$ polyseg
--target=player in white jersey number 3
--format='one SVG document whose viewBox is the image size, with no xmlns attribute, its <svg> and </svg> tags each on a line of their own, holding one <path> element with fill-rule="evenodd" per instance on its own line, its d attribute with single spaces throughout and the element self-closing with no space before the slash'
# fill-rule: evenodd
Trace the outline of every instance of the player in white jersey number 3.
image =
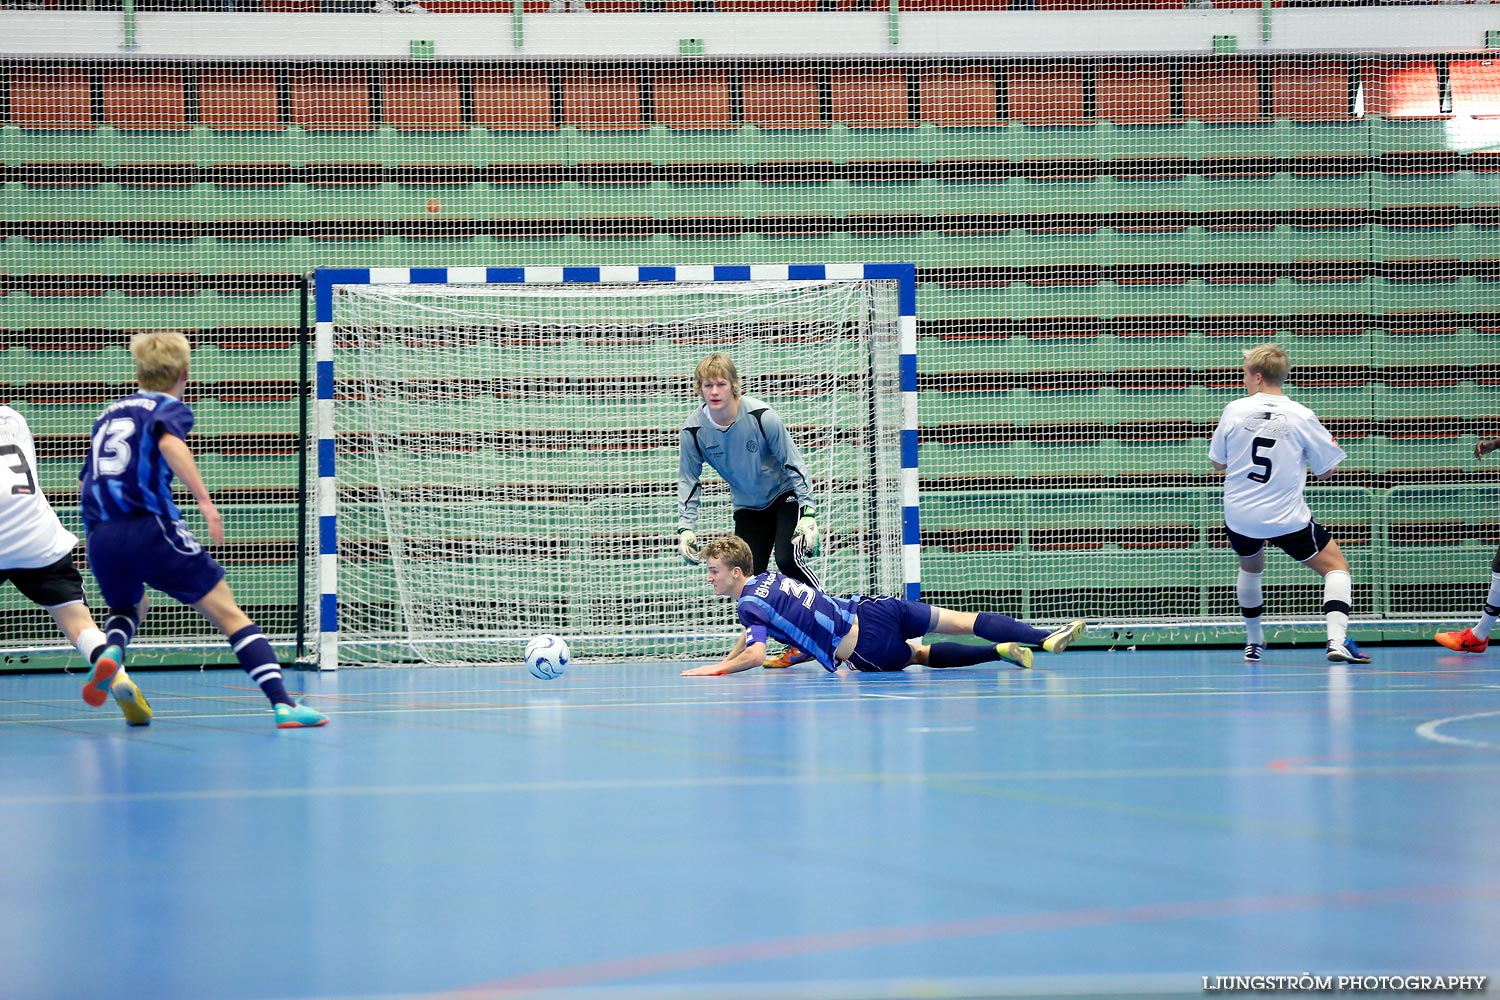
<svg viewBox="0 0 1500 1000">
<path fill-rule="evenodd" d="M 31 601 L 44 608 L 78 651 L 90 662 L 91 668 L 82 693 L 87 704 L 98 708 L 112 693 L 130 725 L 147 726 L 152 718 L 152 708 L 123 668 L 123 662 L 108 653 L 106 636 L 97 626 L 85 602 L 81 576 L 71 554 L 79 539 L 63 526 L 45 496 L 38 480 L 34 441 L 25 417 L 9 406 L 0 406 L 0 585 L 9 580 Z"/>
<path fill-rule="evenodd" d="M 1291 367 L 1286 352 L 1275 344 L 1263 344 L 1245 352 L 1244 385 L 1246 396 L 1227 404 L 1213 435 L 1208 454 L 1214 469 L 1225 472 L 1224 511 L 1228 539 L 1240 562 L 1236 591 L 1247 634 L 1244 661 L 1258 664 L 1266 647 L 1261 617 L 1263 606 L 1261 585 L 1267 542 L 1324 577 L 1323 609 L 1327 626 L 1326 656 L 1329 661 L 1362 664 L 1372 661 L 1347 634 L 1352 598 L 1352 582 L 1348 563 L 1327 529 L 1317 522 L 1303 496 L 1308 468 L 1319 481 L 1331 475 L 1346 456 L 1312 410 L 1286 397 L 1282 388 Z"/>
</svg>

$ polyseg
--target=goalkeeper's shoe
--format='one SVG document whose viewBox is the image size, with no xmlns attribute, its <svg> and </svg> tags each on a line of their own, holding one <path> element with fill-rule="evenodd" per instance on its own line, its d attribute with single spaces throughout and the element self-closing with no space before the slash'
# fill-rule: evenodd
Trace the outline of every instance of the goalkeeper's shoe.
<svg viewBox="0 0 1500 1000">
<path fill-rule="evenodd" d="M 1363 652 L 1351 637 L 1344 640 L 1328 640 L 1326 648 L 1326 657 L 1328 661 L 1358 664 L 1368 664 L 1372 662 L 1372 658 Z"/>
<path fill-rule="evenodd" d="M 1258 643 L 1247 643 L 1244 649 L 1243 659 L 1247 663 L 1260 663 L 1266 648 L 1264 644 Z"/>
<path fill-rule="evenodd" d="M 327 716 L 303 704 L 290 705 L 277 703 L 274 710 L 277 729 L 306 728 L 324 726 L 329 720 Z"/>
<path fill-rule="evenodd" d="M 1461 631 L 1437 633 L 1434 637 L 1437 643 L 1451 650 L 1472 653 L 1481 653 L 1486 650 L 1489 642 L 1488 638 L 1481 639 L 1474 635 L 1472 628 L 1466 628 Z"/>
<path fill-rule="evenodd" d="M 100 707 L 107 700 L 110 681 L 124 664 L 124 654 L 122 648 L 116 645 L 109 645 L 101 653 L 93 665 L 91 672 L 82 689 L 83 700 L 92 707 Z"/>
<path fill-rule="evenodd" d="M 763 667 L 777 669 L 791 667 L 789 666 L 813 659 L 812 655 L 793 646 L 787 646 L 782 652 L 773 657 L 768 657 L 764 662 Z"/>
<path fill-rule="evenodd" d="M 1029 647 L 1015 642 L 999 643 L 994 648 L 999 659 L 1015 663 L 1025 670 L 1031 668 L 1033 663 L 1033 652 Z"/>
<path fill-rule="evenodd" d="M 1043 640 L 1042 648 L 1049 653 L 1061 653 L 1074 641 L 1083 635 L 1086 630 L 1086 626 L 1084 620 L 1076 620 L 1054 631 Z"/>
<path fill-rule="evenodd" d="M 135 683 L 127 676 L 118 676 L 110 683 L 110 692 L 119 706 L 129 726 L 150 726 L 154 713 L 148 701 Z"/>
</svg>

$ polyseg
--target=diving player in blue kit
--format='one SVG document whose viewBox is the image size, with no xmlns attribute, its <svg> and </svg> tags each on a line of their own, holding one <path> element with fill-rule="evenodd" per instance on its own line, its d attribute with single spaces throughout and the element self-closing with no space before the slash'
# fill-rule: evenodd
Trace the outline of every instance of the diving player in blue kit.
<svg viewBox="0 0 1500 1000">
<path fill-rule="evenodd" d="M 914 663 L 934 668 L 960 667 L 1004 659 L 1030 668 L 1033 645 L 1058 654 L 1085 632 L 1085 623 L 1079 619 L 1050 632 L 1000 614 L 959 612 L 899 598 L 855 596 L 841 599 L 780 573 L 753 574 L 753 558 L 747 543 L 733 534 L 709 541 L 701 551 L 715 595 L 736 597 L 736 611 L 744 630 L 724 660 L 682 671 L 684 676 L 714 676 L 738 672 L 763 664 L 768 636 L 798 647 L 831 673 L 843 665 L 862 671 L 898 671 Z M 941 642 L 928 646 L 918 640 L 930 632 L 948 635 L 978 635 L 994 645 Z"/>
</svg>

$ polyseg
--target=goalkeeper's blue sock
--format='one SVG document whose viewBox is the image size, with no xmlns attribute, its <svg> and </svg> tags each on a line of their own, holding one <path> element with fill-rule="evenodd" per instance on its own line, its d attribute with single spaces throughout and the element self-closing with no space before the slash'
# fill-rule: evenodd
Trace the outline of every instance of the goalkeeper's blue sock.
<svg viewBox="0 0 1500 1000">
<path fill-rule="evenodd" d="M 1003 614 L 981 612 L 976 615 L 974 634 L 995 643 L 1011 642 L 1013 641 L 1035 646 L 1040 646 L 1050 633 L 1045 630 L 1037 628 Z"/>
<path fill-rule="evenodd" d="M 993 645 L 982 645 L 954 642 L 938 642 L 929 647 L 928 665 L 936 669 L 970 666 L 999 660 L 1000 658 Z"/>
<path fill-rule="evenodd" d="M 273 705 L 280 704 L 291 705 L 295 704 L 285 689 L 279 667 L 279 663 L 272 648 L 259 627 L 252 622 L 229 637 L 229 641 L 242 668 L 260 688 Z"/>
</svg>

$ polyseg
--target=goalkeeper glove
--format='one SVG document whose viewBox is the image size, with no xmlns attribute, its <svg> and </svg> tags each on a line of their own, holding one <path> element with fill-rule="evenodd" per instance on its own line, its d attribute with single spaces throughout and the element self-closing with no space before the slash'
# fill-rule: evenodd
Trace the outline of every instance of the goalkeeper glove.
<svg viewBox="0 0 1500 1000">
<path fill-rule="evenodd" d="M 689 564 L 695 565 L 702 562 L 701 550 L 702 546 L 698 543 L 696 533 L 691 529 L 679 528 L 679 552 L 684 561 Z"/>
<path fill-rule="evenodd" d="M 794 529 L 792 540 L 794 546 L 799 553 L 808 556 L 816 556 L 819 550 L 820 540 L 820 533 L 813 510 L 804 508 L 801 516 Z"/>
</svg>

